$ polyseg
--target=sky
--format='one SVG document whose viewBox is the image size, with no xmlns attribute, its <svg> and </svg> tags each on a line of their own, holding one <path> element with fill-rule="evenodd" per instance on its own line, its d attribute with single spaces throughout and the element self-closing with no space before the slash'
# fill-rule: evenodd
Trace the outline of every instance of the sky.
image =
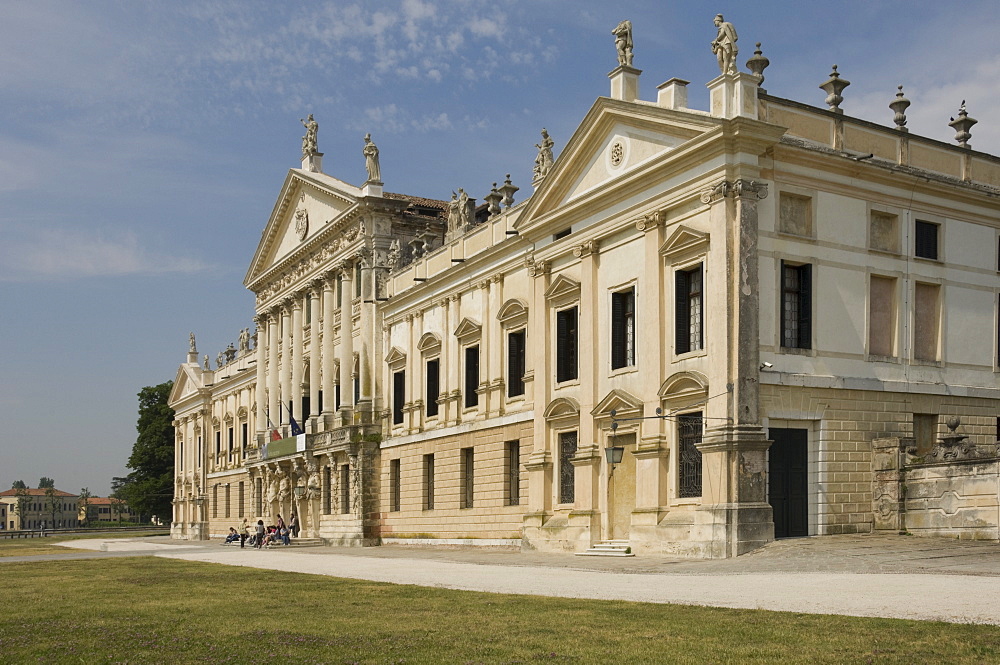
<svg viewBox="0 0 1000 665">
<path fill-rule="evenodd" d="M 709 44 L 716 34 L 711 19 L 720 11 L 739 33 L 740 69 L 759 41 L 771 63 L 763 86 L 773 95 L 824 107 L 823 84 L 834 63 L 849 82 L 841 107 L 849 115 L 892 127 L 891 102 L 900 83 L 912 104 L 907 113 L 911 132 L 951 143 L 955 133 L 947 124 L 963 100 L 978 123 L 972 130 L 972 148 L 1000 155 L 1000 4 L 974 0 L 956 5 L 939 1 L 745 2 L 558 0 L 397 0 L 276 3 L 264 0 L 172 2 L 7 0 L 0 4 L 0 490 L 21 478 L 32 487 L 45 475 L 64 491 L 108 494 L 112 476 L 123 476 L 136 434 L 137 394 L 142 387 L 173 379 L 195 331 L 200 353 L 214 356 L 252 322 L 254 298 L 241 284 L 288 169 L 300 167 L 302 118 L 315 114 L 326 173 L 359 186 L 365 179 L 362 138 L 368 131 L 379 148 L 385 191 L 444 199 L 460 186 L 480 199 L 508 173 L 526 198 L 540 130 L 547 127 L 558 154 L 597 97 L 609 95 L 608 73 L 618 64 L 611 31 L 623 18 L 632 20 L 641 99 L 655 100 L 657 85 L 675 76 L 689 81 L 689 106 L 708 109 L 707 82 L 719 74 Z"/>
</svg>

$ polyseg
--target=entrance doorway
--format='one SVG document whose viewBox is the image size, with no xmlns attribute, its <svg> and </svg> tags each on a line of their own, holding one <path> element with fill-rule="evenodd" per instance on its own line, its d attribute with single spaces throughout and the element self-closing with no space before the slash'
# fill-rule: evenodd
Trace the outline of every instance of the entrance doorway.
<svg viewBox="0 0 1000 665">
<path fill-rule="evenodd" d="M 808 429 L 770 428 L 768 436 L 773 442 L 769 450 L 769 502 L 773 511 L 775 538 L 802 536 L 808 535 Z"/>
<path fill-rule="evenodd" d="M 621 463 L 615 466 L 614 472 L 609 478 L 609 525 L 610 539 L 617 540 L 627 540 L 630 534 L 631 516 L 636 504 L 636 489 L 635 474 L 636 462 L 633 454 L 635 447 L 635 434 L 616 435 L 614 445 L 621 446 L 624 450 Z"/>
</svg>

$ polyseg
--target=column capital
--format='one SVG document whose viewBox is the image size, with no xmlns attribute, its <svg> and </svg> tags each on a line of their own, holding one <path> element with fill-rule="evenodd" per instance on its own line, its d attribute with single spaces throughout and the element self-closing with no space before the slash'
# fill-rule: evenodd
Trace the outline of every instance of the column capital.
<svg viewBox="0 0 1000 665">
<path fill-rule="evenodd" d="M 635 221 L 635 226 L 637 230 L 645 232 L 655 230 L 661 226 L 665 222 L 666 214 L 666 210 L 655 210 L 644 214 Z"/>
<path fill-rule="evenodd" d="M 704 203 L 708 204 L 716 202 L 726 197 L 755 199 L 762 200 L 768 196 L 768 185 L 754 180 L 741 179 L 731 181 L 723 180 L 703 190 L 700 195 L 700 200 Z"/>
</svg>

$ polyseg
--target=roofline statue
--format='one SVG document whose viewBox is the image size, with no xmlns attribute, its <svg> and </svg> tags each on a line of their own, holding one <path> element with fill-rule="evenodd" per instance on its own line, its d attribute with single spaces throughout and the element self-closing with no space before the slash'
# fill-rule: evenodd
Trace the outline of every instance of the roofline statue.
<svg viewBox="0 0 1000 665">
<path fill-rule="evenodd" d="M 302 156 L 304 159 L 310 156 L 318 153 L 318 124 L 314 119 L 313 114 L 309 114 L 306 119 L 299 120 L 306 129 L 306 133 L 302 139 Z"/>
<path fill-rule="evenodd" d="M 615 44 L 618 55 L 618 65 L 631 67 L 633 60 L 633 50 L 632 27 L 631 21 L 627 20 L 622 20 L 612 32 L 615 37 Z"/>
<path fill-rule="evenodd" d="M 715 16 L 714 23 L 718 30 L 716 38 L 711 43 L 712 52 L 717 56 L 721 74 L 726 75 L 733 75 L 737 74 L 736 63 L 736 57 L 739 51 L 736 44 L 738 37 L 734 27 L 731 23 L 725 21 L 721 13 Z"/>
</svg>

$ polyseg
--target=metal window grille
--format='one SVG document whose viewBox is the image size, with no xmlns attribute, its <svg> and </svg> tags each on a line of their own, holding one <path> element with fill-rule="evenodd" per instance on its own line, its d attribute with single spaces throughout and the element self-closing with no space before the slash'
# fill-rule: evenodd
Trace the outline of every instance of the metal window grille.
<svg viewBox="0 0 1000 665">
<path fill-rule="evenodd" d="M 702 455 L 695 445 L 702 440 L 702 412 L 679 415 L 678 422 L 679 472 L 680 471 L 678 496 L 682 498 L 701 497 L 702 493 Z"/>
<path fill-rule="evenodd" d="M 559 478 L 559 501 L 564 504 L 573 503 L 575 499 L 575 470 L 571 462 L 577 450 L 577 431 L 560 433 L 559 438 L 560 449 Z"/>
</svg>

